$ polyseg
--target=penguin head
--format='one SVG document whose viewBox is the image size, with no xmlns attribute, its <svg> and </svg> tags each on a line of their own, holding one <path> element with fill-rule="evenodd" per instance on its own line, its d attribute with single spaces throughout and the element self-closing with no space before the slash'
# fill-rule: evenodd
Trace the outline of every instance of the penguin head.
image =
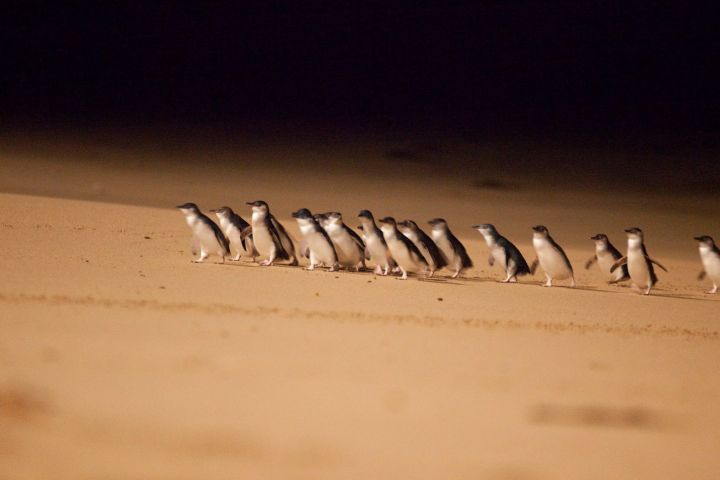
<svg viewBox="0 0 720 480">
<path fill-rule="evenodd" d="M 184 204 L 176 206 L 184 215 L 196 214 L 200 213 L 199 207 L 194 203 L 189 202 Z"/>
<path fill-rule="evenodd" d="M 447 228 L 447 222 L 442 218 L 435 218 L 427 222 L 429 223 L 433 230 L 446 230 Z"/>
<path fill-rule="evenodd" d="M 314 220 L 314 218 L 310 211 L 306 208 L 301 208 L 291 214 L 293 218 L 300 219 L 310 220 L 310 219 Z"/>
<path fill-rule="evenodd" d="M 380 227 L 383 232 L 388 232 L 393 230 L 398 227 L 397 226 L 396 220 L 392 217 L 385 217 L 383 218 L 378 220 Z"/>
<path fill-rule="evenodd" d="M 537 225 L 532 227 L 534 237 L 541 238 L 549 236 L 549 230 L 543 225 Z"/>
<path fill-rule="evenodd" d="M 229 207 L 225 206 L 222 207 L 217 209 L 212 209 L 208 211 L 211 213 L 215 213 L 217 217 L 221 219 L 230 217 L 230 215 L 234 212 Z"/>
<path fill-rule="evenodd" d="M 338 225 L 343 223 L 342 220 L 342 216 L 340 212 L 328 212 L 326 215 L 328 225 Z"/>
<path fill-rule="evenodd" d="M 633 227 L 625 229 L 626 234 L 627 232 L 628 239 L 633 240 L 637 240 L 642 241 L 643 239 L 643 232 L 640 228 L 636 227 Z"/>
<path fill-rule="evenodd" d="M 497 232 L 493 224 L 477 224 L 472 226 L 472 228 L 477 230 L 484 236 L 488 236 L 493 237 L 497 236 Z"/>
<path fill-rule="evenodd" d="M 413 231 L 417 229 L 417 225 L 414 221 L 406 219 L 397 223 L 397 227 L 403 232 L 408 231 Z"/>
<path fill-rule="evenodd" d="M 358 212 L 358 217 L 362 219 L 366 219 L 374 222 L 374 218 L 372 213 L 368 210 L 362 210 Z"/>
<path fill-rule="evenodd" d="M 701 244 L 709 247 L 711 247 L 714 245 L 714 241 L 712 237 L 705 235 L 700 235 L 702 236 L 697 236 L 693 238 Z"/>
<path fill-rule="evenodd" d="M 269 210 L 268 204 L 264 201 L 260 200 L 250 202 L 246 202 L 247 205 L 251 206 L 253 213 L 267 213 Z"/>
<path fill-rule="evenodd" d="M 313 215 L 313 217 L 317 223 L 324 227 L 327 225 L 327 214 L 325 213 L 318 213 Z"/>
<path fill-rule="evenodd" d="M 595 244 L 604 245 L 608 243 L 608 237 L 604 234 L 600 233 L 589 238 L 597 243 Z"/>
</svg>

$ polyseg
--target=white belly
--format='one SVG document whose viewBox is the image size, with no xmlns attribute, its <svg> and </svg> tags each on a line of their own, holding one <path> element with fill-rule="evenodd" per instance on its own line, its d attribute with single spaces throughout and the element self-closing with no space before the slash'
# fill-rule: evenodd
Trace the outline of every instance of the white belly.
<svg viewBox="0 0 720 480">
<path fill-rule="evenodd" d="M 330 245 L 325 237 L 320 232 L 311 232 L 305 236 L 307 243 L 312 255 L 311 260 L 324 264 L 328 266 L 333 266 L 335 262 L 332 245 Z"/>
<path fill-rule="evenodd" d="M 331 238 L 333 241 L 338 258 L 339 263 L 344 266 L 348 266 L 353 267 L 359 264 L 362 260 L 362 256 L 356 243 L 355 242 L 346 231 L 339 229 L 330 234 Z"/>
<path fill-rule="evenodd" d="M 650 286 L 651 280 L 646 260 L 641 251 L 634 252 L 629 250 L 628 255 L 628 271 L 633 282 L 637 285 L 643 287 Z"/>
<path fill-rule="evenodd" d="M 502 247 L 494 246 L 491 250 L 491 254 L 495 260 L 495 264 L 498 265 L 507 273 L 507 261 L 505 251 Z"/>
<path fill-rule="evenodd" d="M 709 249 L 705 248 L 701 248 L 700 253 L 703 266 L 708 277 L 716 283 L 720 282 L 720 257 L 715 253 Z"/>
<path fill-rule="evenodd" d="M 441 233 L 437 234 L 433 230 L 433 239 L 440 250 L 444 254 L 448 261 L 448 265 L 453 269 L 458 270 L 461 265 L 461 259 L 455 252 L 450 242 L 445 235 Z"/>
<path fill-rule="evenodd" d="M 260 255 L 269 257 L 275 253 L 276 247 L 270 232 L 265 225 L 256 225 L 254 223 L 252 228 L 254 244 L 256 249 Z"/>
<path fill-rule="evenodd" d="M 401 241 L 394 239 L 387 241 L 390 252 L 393 258 L 400 267 L 406 271 L 411 272 L 418 272 L 421 268 L 412 256 L 409 250 Z"/>
<path fill-rule="evenodd" d="M 213 230 L 200 222 L 197 222 L 193 229 L 195 235 L 199 242 L 201 249 L 206 252 L 211 252 L 213 253 L 218 252 L 222 249 L 215 235 Z"/>
<path fill-rule="evenodd" d="M 372 261 L 377 264 L 384 268 L 387 264 L 387 255 L 386 248 L 380 240 L 377 235 L 371 234 L 373 235 L 366 235 L 366 245 Z"/>
<path fill-rule="evenodd" d="M 539 263 L 545 273 L 553 279 L 563 279 L 571 277 L 571 272 L 568 268 L 564 258 L 547 240 L 534 238 L 533 240 L 533 244 L 536 250 Z"/>
<path fill-rule="evenodd" d="M 603 274 L 607 276 L 611 280 L 620 280 L 623 276 L 623 267 L 618 267 L 612 274 L 610 271 L 616 260 L 613 257 L 610 253 L 606 251 L 602 251 L 601 253 L 597 253 L 597 262 L 600 269 Z"/>
</svg>

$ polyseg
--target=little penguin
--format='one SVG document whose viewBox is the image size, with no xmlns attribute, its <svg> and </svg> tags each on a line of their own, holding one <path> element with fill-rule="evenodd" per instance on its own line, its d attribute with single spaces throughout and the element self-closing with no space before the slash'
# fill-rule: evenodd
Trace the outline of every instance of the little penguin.
<svg viewBox="0 0 720 480">
<path fill-rule="evenodd" d="M 344 224 L 341 213 L 337 212 L 329 212 L 321 215 L 321 223 L 334 245 L 340 265 L 353 270 L 358 271 L 365 266 L 365 244 L 358 234 Z"/>
<path fill-rule="evenodd" d="M 703 266 L 703 270 L 700 274 L 698 279 L 701 280 L 707 275 L 713 284 L 713 288 L 706 293 L 715 294 L 718 290 L 718 285 L 720 285 L 720 251 L 711 236 L 704 235 L 693 238 L 699 242 L 699 252 Z"/>
<path fill-rule="evenodd" d="M 517 282 L 517 276 L 522 275 L 531 274 L 530 269 L 522 254 L 516 246 L 500 234 L 492 224 L 479 224 L 472 227 L 480 232 L 484 238 L 489 249 L 490 253 L 488 260 L 489 265 L 492 266 L 497 263 L 503 268 L 506 274 L 506 278 L 502 281 L 503 283 L 512 282 Z"/>
<path fill-rule="evenodd" d="M 258 255 L 258 253 L 254 246 L 251 234 L 246 237 L 242 237 L 242 232 L 251 226 L 243 218 L 238 215 L 229 207 L 225 206 L 218 209 L 213 209 L 209 211 L 215 214 L 219 221 L 221 229 L 228 240 L 231 247 L 235 248 L 236 254 L 231 260 L 237 261 L 240 260 L 241 252 L 246 255 L 252 257 L 253 263 Z"/>
<path fill-rule="evenodd" d="M 601 271 L 608 279 L 609 284 L 617 283 L 629 279 L 629 275 L 626 264 L 611 273 L 611 269 L 614 263 L 623 256 L 613 245 L 605 234 L 600 233 L 589 238 L 595 241 L 595 255 L 588 260 L 585 265 L 585 269 L 589 269 L 596 261 Z"/>
<path fill-rule="evenodd" d="M 402 274 L 401 280 L 406 280 L 409 272 L 428 274 L 429 268 L 428 263 L 413 242 L 401 233 L 397 228 L 397 224 L 395 219 L 391 217 L 386 217 L 379 220 L 381 230 L 390 252 Z"/>
<path fill-rule="evenodd" d="M 546 283 L 542 286 L 551 287 L 554 279 L 560 280 L 569 278 L 571 288 L 576 286 L 573 269 L 567 256 L 564 251 L 554 240 L 550 235 L 548 229 L 544 226 L 538 225 L 533 227 L 533 245 L 536 251 L 537 258 L 530 267 L 530 271 L 533 275 L 538 264 L 543 268 L 546 278 Z"/>
<path fill-rule="evenodd" d="M 218 226 L 208 217 L 202 213 L 196 204 L 192 203 L 187 203 L 176 206 L 185 216 L 188 226 L 192 229 L 193 235 L 191 251 L 193 255 L 197 254 L 199 249 L 200 257 L 193 261 L 200 263 L 207 259 L 210 253 L 216 254 L 221 257 L 221 262 L 224 263 L 225 257 L 230 255 L 229 242 Z"/>
<path fill-rule="evenodd" d="M 388 275 L 389 271 L 396 266 L 395 262 L 392 257 L 382 231 L 376 225 L 373 214 L 368 210 L 361 210 L 358 215 L 361 224 L 358 228 L 362 231 L 366 247 L 365 251 L 367 257 L 375 263 L 375 274 L 384 276 Z"/>
<path fill-rule="evenodd" d="M 265 266 L 271 265 L 276 259 L 285 260 L 290 260 L 291 254 L 286 249 L 280 233 L 278 229 L 279 222 L 274 221 L 269 209 L 268 204 L 264 201 L 259 200 L 251 202 L 246 202 L 252 209 L 251 230 L 246 229 L 244 233 L 245 236 L 252 234 L 254 245 L 260 255 L 265 256 L 266 259 L 259 264 Z M 293 249 L 293 256 L 294 260 L 293 264 L 297 264 L 297 260 L 294 256 L 294 247 Z"/>
<path fill-rule="evenodd" d="M 421 230 L 415 222 L 411 220 L 405 220 L 397 223 L 399 231 L 414 243 L 429 265 L 429 271 L 428 276 L 432 276 L 436 270 L 439 270 L 448 265 L 447 259 L 435 243 L 425 232 Z"/>
<path fill-rule="evenodd" d="M 305 208 L 303 208 L 291 214 L 296 219 L 300 231 L 303 236 L 300 249 L 302 253 L 309 259 L 310 263 L 306 270 L 313 270 L 318 265 L 325 265 L 330 267 L 330 271 L 335 271 L 339 269 L 339 263 L 337 254 L 332 241 L 327 233 L 317 222 L 309 210 Z"/>
<path fill-rule="evenodd" d="M 644 294 L 648 296 L 653 286 L 657 283 L 658 279 L 654 271 L 653 264 L 667 272 L 667 269 L 648 255 L 644 242 L 644 235 L 641 229 L 636 227 L 625 229 L 628 237 L 628 246 L 627 255 L 617 260 L 612 266 L 611 273 L 623 265 L 627 265 L 630 278 L 635 288 L 645 288 Z"/>
<path fill-rule="evenodd" d="M 428 222 L 432 228 L 431 234 L 433 239 L 446 259 L 448 268 L 453 271 L 452 278 L 457 278 L 464 270 L 473 266 L 473 264 L 467 253 L 465 248 L 449 229 L 446 221 L 441 218 L 435 218 Z"/>
</svg>

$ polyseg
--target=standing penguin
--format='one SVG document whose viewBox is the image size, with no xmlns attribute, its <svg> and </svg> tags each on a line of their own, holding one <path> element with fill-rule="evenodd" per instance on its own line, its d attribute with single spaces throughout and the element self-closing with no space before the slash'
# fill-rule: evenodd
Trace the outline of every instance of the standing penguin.
<svg viewBox="0 0 720 480">
<path fill-rule="evenodd" d="M 533 245 L 536 251 L 537 257 L 530 268 L 530 272 L 534 274 L 538 264 L 543 268 L 546 278 L 546 283 L 542 286 L 551 287 L 554 279 L 560 280 L 570 278 L 572 288 L 576 286 L 573 269 L 567 256 L 564 251 L 554 240 L 550 235 L 548 229 L 544 226 L 538 225 L 533 227 Z"/>
<path fill-rule="evenodd" d="M 246 203 L 252 207 L 251 230 L 255 247 L 260 255 L 265 256 L 267 259 L 259 264 L 266 266 L 270 265 L 277 259 L 286 260 L 290 260 L 290 254 L 286 249 L 281 239 L 281 235 L 277 228 L 278 222 L 274 222 L 267 203 L 261 200 Z M 294 260 L 293 264 L 297 264 L 297 260 L 294 256 L 294 247 L 293 249 L 293 256 Z"/>
<path fill-rule="evenodd" d="M 697 279 L 702 280 L 707 275 L 713 284 L 713 288 L 706 293 L 714 294 L 718 291 L 718 287 L 720 284 L 720 252 L 712 237 L 705 235 L 693 238 L 699 242 L 699 252 L 703 266 L 703 270 Z"/>
<path fill-rule="evenodd" d="M 413 272 L 427 274 L 429 269 L 428 263 L 413 242 L 402 234 L 397 228 L 396 220 L 390 216 L 379 220 L 381 230 L 390 252 L 402 273 L 401 280 L 406 280 L 408 272 Z"/>
<path fill-rule="evenodd" d="M 608 279 L 608 283 L 613 284 L 630 278 L 626 264 L 620 268 L 611 273 L 611 268 L 616 261 L 622 258 L 622 254 L 611 244 L 608 238 L 605 234 L 597 234 L 589 238 L 595 241 L 595 255 L 586 262 L 585 269 L 589 269 L 596 261 L 601 271 Z"/>
<path fill-rule="evenodd" d="M 642 230 L 636 227 L 625 229 L 628 237 L 628 246 L 627 255 L 617 260 L 611 268 L 611 272 L 624 265 L 627 264 L 629 275 L 633 283 L 636 288 L 645 288 L 644 294 L 648 296 L 652 288 L 657 282 L 657 277 L 654 271 L 653 264 L 667 272 L 666 268 L 656 261 L 649 257 L 644 242 L 644 236 Z"/>
<path fill-rule="evenodd" d="M 218 209 L 209 210 L 215 214 L 219 221 L 221 229 L 228 240 L 231 247 L 235 248 L 236 254 L 231 260 L 237 261 L 240 260 L 241 252 L 248 256 L 252 257 L 253 263 L 258 255 L 258 253 L 254 246 L 251 234 L 243 237 L 243 233 L 246 229 L 251 228 L 248 222 L 234 212 L 230 207 L 225 206 Z"/>
<path fill-rule="evenodd" d="M 339 212 L 330 212 L 322 215 L 322 225 L 332 241 L 335 247 L 340 265 L 359 271 L 361 267 L 365 268 L 365 245 L 363 241 L 357 233 L 345 225 Z"/>
<path fill-rule="evenodd" d="M 432 276 L 435 271 L 447 266 L 447 259 L 428 235 L 420 229 L 414 221 L 410 220 L 405 220 L 397 223 L 398 228 L 400 232 L 413 242 L 426 260 L 429 266 L 429 276 Z"/>
<path fill-rule="evenodd" d="M 319 225 L 308 209 L 303 208 L 291 214 L 296 219 L 300 231 L 303 236 L 304 249 L 301 245 L 301 253 L 308 257 L 310 265 L 306 270 L 314 270 L 315 266 L 320 265 L 326 265 L 330 267 L 330 271 L 336 271 L 339 267 L 338 257 L 332 242 L 326 231 Z"/>
<path fill-rule="evenodd" d="M 396 265 L 391 255 L 382 232 L 376 225 L 373 214 L 367 210 L 361 210 L 358 215 L 361 223 L 359 227 L 363 233 L 364 240 L 366 247 L 366 254 L 375 264 L 374 274 L 386 276 L 390 269 L 394 268 Z"/>
<path fill-rule="evenodd" d="M 464 270 L 473 266 L 473 264 L 467 253 L 465 248 L 449 229 L 446 221 L 441 218 L 436 218 L 428 222 L 432 227 L 431 235 L 433 239 L 447 260 L 447 267 L 453 271 L 452 278 L 457 278 Z"/>
<path fill-rule="evenodd" d="M 192 203 L 186 203 L 177 207 L 185 216 L 187 224 L 191 228 L 193 233 L 192 248 L 192 255 L 196 254 L 199 250 L 200 255 L 198 259 L 194 260 L 197 263 L 201 263 L 208 257 L 210 253 L 214 253 L 221 257 L 221 262 L 224 263 L 225 257 L 230 255 L 229 245 L 228 241 L 218 226 L 209 218 L 202 213 L 196 204 Z"/>
<path fill-rule="evenodd" d="M 479 224 L 472 227 L 480 232 L 483 236 L 490 251 L 490 255 L 488 259 L 489 266 L 493 266 L 496 262 L 503 268 L 506 273 L 506 278 L 501 282 L 517 282 L 517 275 L 523 275 L 530 274 L 530 268 L 518 248 L 508 240 L 497 232 L 496 228 L 491 224 Z"/>
</svg>

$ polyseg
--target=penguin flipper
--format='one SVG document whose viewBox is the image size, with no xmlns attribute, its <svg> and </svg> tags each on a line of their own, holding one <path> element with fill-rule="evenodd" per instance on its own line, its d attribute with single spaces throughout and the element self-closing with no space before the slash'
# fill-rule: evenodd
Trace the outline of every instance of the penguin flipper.
<svg viewBox="0 0 720 480">
<path fill-rule="evenodd" d="M 649 262 L 653 263 L 666 272 L 668 272 L 668 270 L 661 264 L 655 260 L 646 255 L 646 257 L 645 257 Z"/>
<path fill-rule="evenodd" d="M 197 255 L 200 247 L 200 244 L 199 240 L 196 235 L 193 235 L 191 243 L 191 251 L 192 255 Z"/>
<path fill-rule="evenodd" d="M 699 280 L 703 280 L 706 276 L 706 271 L 704 270 L 702 270 L 698 275 L 697 279 Z"/>
<path fill-rule="evenodd" d="M 494 266 L 495 260 L 494 255 L 493 257 L 492 253 L 491 253 L 488 258 L 488 263 L 490 267 Z"/>
<path fill-rule="evenodd" d="M 590 268 L 597 260 L 597 255 L 595 255 L 592 257 L 586 262 L 585 267 L 586 270 Z"/>
<path fill-rule="evenodd" d="M 531 275 L 534 275 L 537 268 L 539 264 L 539 260 L 537 258 L 530 264 L 529 269 Z"/>
<path fill-rule="evenodd" d="M 244 243 L 245 238 L 251 235 L 252 233 L 252 226 L 248 225 L 248 226 L 242 229 L 240 233 L 241 239 L 243 242 Z"/>
<path fill-rule="evenodd" d="M 230 246 L 228 238 L 224 234 L 213 222 L 213 231 L 217 240 L 219 244 L 222 248 L 225 255 L 230 255 Z"/>
<path fill-rule="evenodd" d="M 618 268 L 626 264 L 627 264 L 627 256 L 623 256 L 614 263 L 611 268 L 610 271 L 612 273 Z"/>
</svg>

